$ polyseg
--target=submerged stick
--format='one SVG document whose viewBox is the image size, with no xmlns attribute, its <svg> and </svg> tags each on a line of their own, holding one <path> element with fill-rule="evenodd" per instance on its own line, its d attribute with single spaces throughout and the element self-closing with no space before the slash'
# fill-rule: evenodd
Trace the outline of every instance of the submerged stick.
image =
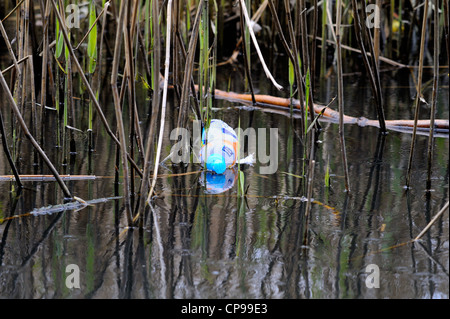
<svg viewBox="0 0 450 319">
<path fill-rule="evenodd" d="M 46 181 L 54 181 L 56 180 L 54 176 L 52 175 L 0 175 L 0 182 L 5 181 L 15 181 L 19 180 L 26 181 L 35 181 L 39 182 Z M 93 180 L 98 178 L 97 176 L 93 175 L 59 175 L 62 180 L 71 181 L 78 180 L 76 181 L 89 180 Z"/>
<path fill-rule="evenodd" d="M 268 95 L 260 95 L 256 94 L 255 99 L 257 103 L 257 107 L 263 108 L 277 108 L 288 110 L 292 102 L 294 108 L 300 110 L 302 107 L 299 101 L 286 98 L 276 97 Z M 234 92 L 228 92 L 217 89 L 215 91 L 215 98 L 224 99 L 234 102 L 252 102 L 252 96 L 249 94 L 242 94 Z M 323 105 L 314 104 L 314 111 L 317 115 L 323 113 L 320 119 L 337 123 L 339 118 L 339 113 Z M 355 117 L 344 115 L 343 119 L 345 124 L 356 124 L 363 127 L 368 126 L 379 127 L 379 120 L 373 120 L 362 117 Z M 414 126 L 414 120 L 385 120 L 387 129 L 398 129 L 402 128 L 407 129 L 412 129 Z M 443 119 L 436 119 L 435 122 L 434 129 L 438 129 L 444 133 L 448 133 L 449 129 L 449 120 Z M 426 129 L 430 129 L 430 120 L 417 120 L 417 128 L 424 130 Z"/>
</svg>

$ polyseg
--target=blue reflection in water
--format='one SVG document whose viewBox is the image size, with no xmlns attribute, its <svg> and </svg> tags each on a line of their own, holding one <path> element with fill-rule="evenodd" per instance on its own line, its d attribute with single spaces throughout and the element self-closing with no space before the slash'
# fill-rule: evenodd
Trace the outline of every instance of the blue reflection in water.
<svg viewBox="0 0 450 319">
<path fill-rule="evenodd" d="M 223 174 L 218 174 L 208 171 L 204 171 L 200 177 L 200 184 L 205 187 L 204 193 L 208 194 L 219 194 L 224 192 L 232 188 L 236 180 L 237 180 L 238 172 L 236 167 L 232 167 L 227 169 Z"/>
</svg>

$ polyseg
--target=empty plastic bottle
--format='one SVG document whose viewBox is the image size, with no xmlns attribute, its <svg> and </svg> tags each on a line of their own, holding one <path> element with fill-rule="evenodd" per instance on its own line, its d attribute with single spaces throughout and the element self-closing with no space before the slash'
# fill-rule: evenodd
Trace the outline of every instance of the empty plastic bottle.
<svg viewBox="0 0 450 319">
<path fill-rule="evenodd" d="M 238 140 L 235 131 L 223 121 L 216 119 L 211 120 L 209 128 L 207 130 L 203 130 L 200 153 L 200 161 L 205 168 L 218 174 L 223 174 L 227 168 L 234 166 L 236 163 L 238 147 Z"/>
</svg>

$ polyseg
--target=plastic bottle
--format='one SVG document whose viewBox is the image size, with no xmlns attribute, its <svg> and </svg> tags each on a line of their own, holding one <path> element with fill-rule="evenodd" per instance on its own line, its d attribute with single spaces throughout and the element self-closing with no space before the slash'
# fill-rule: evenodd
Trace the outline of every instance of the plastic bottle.
<svg viewBox="0 0 450 319">
<path fill-rule="evenodd" d="M 200 160 L 202 164 L 206 169 L 214 172 L 217 174 L 223 174 L 227 168 L 234 166 L 236 162 L 238 147 L 238 140 L 235 132 L 231 127 L 221 120 L 213 119 L 210 123 L 208 130 L 203 130 L 200 153 Z"/>
</svg>

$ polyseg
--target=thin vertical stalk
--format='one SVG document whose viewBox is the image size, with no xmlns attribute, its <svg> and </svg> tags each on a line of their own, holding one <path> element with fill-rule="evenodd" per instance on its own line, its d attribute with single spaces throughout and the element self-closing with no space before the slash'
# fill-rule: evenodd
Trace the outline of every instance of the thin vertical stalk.
<svg viewBox="0 0 450 319">
<path fill-rule="evenodd" d="M 438 0 L 434 0 L 434 36 L 433 34 L 434 42 L 434 48 L 433 81 L 432 97 L 430 115 L 430 126 L 428 142 L 427 170 L 427 190 L 431 190 L 431 175 L 432 163 L 434 147 L 434 128 L 436 111 L 436 107 L 438 88 L 439 66 L 439 54 L 440 50 L 439 45 L 439 13 L 438 6 L 439 8 Z"/>
<path fill-rule="evenodd" d="M 298 51 L 298 47 L 296 41 L 290 10 L 290 3 L 288 0 L 284 0 L 284 4 L 286 17 L 288 28 L 289 40 L 290 40 L 293 59 L 294 70 L 297 83 L 297 87 L 298 97 L 300 105 L 304 105 L 305 101 L 304 92 L 304 85 L 302 80 L 303 74 L 300 67 L 300 59 Z M 301 124 L 300 130 L 302 139 L 304 138 L 304 130 L 307 126 L 305 120 L 305 111 L 307 108 L 307 106 L 300 108 L 301 118 L 300 124 Z"/>
<path fill-rule="evenodd" d="M 375 18 L 374 25 L 374 39 L 373 41 L 374 45 L 375 61 L 377 65 L 379 64 L 380 46 L 380 22 L 381 4 L 381 0 L 376 0 L 376 4 L 375 15 L 374 20 Z"/>
<path fill-rule="evenodd" d="M 199 31 L 200 20 L 202 11 L 203 9 L 204 1 L 200 1 L 198 6 L 196 15 L 191 35 L 191 38 L 189 42 L 188 53 L 185 64 L 185 68 L 182 89 L 180 101 L 179 116 L 178 114 L 177 128 L 181 128 L 185 127 L 185 121 L 186 121 L 189 103 L 189 98 L 190 83 L 191 79 L 196 48 Z M 164 80 L 166 81 L 166 77 Z"/>
<path fill-rule="evenodd" d="M 311 50 L 310 54 L 311 62 L 310 66 L 311 76 L 312 79 L 315 79 L 316 67 L 317 36 L 318 26 L 318 13 L 319 11 L 317 5 L 317 0 L 313 0 L 313 5 L 314 7 L 313 16 L 312 37 Z M 311 83 L 312 92 L 314 92 L 315 82 L 316 81 L 312 80 Z"/>
<path fill-rule="evenodd" d="M 151 82 L 153 83 L 152 112 L 145 150 L 144 164 L 144 170 L 139 193 L 141 194 L 139 206 L 143 212 L 144 211 L 146 198 L 148 198 L 143 194 L 147 194 L 149 189 L 150 164 L 150 160 L 153 152 L 154 132 L 156 128 L 156 122 L 159 112 L 160 96 L 159 91 L 160 86 L 159 82 L 160 78 L 160 55 L 161 37 L 158 20 L 159 12 L 159 6 L 158 1 L 152 0 L 151 17 L 152 25 L 150 26 L 151 30 L 153 44 L 152 57 L 152 77 Z M 170 48 L 170 43 L 165 44 Z M 136 215 L 135 220 L 139 214 L 139 211 Z"/>
<path fill-rule="evenodd" d="M 240 16 L 240 26 L 242 35 L 241 36 L 244 40 L 243 42 L 242 40 L 242 45 L 244 56 L 244 64 L 247 76 L 248 81 L 247 82 L 249 86 L 252 98 L 253 105 L 256 105 L 256 100 L 255 100 L 253 83 L 251 75 L 250 61 L 249 52 L 247 47 L 249 43 L 245 40 L 245 31 L 244 22 L 243 9 L 241 5 L 239 6 Z"/>
<path fill-rule="evenodd" d="M 418 74 L 417 79 L 417 91 L 415 101 L 415 107 L 414 124 L 411 142 L 410 152 L 409 156 L 407 172 L 406 181 L 406 187 L 409 188 L 411 180 L 412 166 L 413 158 L 415 147 L 417 129 L 417 125 L 419 114 L 420 105 L 421 97 L 422 84 L 423 68 L 424 55 L 425 47 L 425 40 L 426 36 L 427 22 L 428 8 L 429 2 L 425 1 L 423 13 L 422 27 L 420 47 L 419 62 Z"/>
<path fill-rule="evenodd" d="M 273 77 L 267 66 L 263 57 L 260 49 L 255 35 L 253 29 L 252 25 L 251 20 L 248 14 L 244 0 L 240 0 L 240 2 L 248 29 L 255 48 L 261 63 L 264 71 L 267 77 L 278 90 L 282 90 L 282 86 L 278 84 L 274 78 Z"/>
<path fill-rule="evenodd" d="M 300 0 L 299 3 L 299 26 L 301 38 L 302 60 L 303 74 L 306 74 L 308 69 L 310 69 L 310 61 L 308 49 L 308 38 L 306 20 L 306 11 L 305 0 Z"/>
<path fill-rule="evenodd" d="M 321 56 L 320 73 L 320 77 L 321 81 L 323 80 L 325 76 L 326 62 L 326 50 L 327 22 L 327 1 L 329 0 L 323 0 L 322 3 L 322 18 L 321 25 L 322 29 L 321 36 L 322 37 L 321 42 Z"/>
<path fill-rule="evenodd" d="M 40 111 L 40 119 L 43 124 L 45 105 L 46 107 L 47 87 L 47 73 L 49 61 L 48 56 L 49 58 L 49 48 L 48 50 L 49 42 L 48 31 L 49 27 L 50 5 L 50 0 L 47 0 L 45 4 L 45 8 L 42 8 L 45 13 L 42 18 L 43 20 L 43 54 L 42 63 L 41 88 Z M 43 133 L 43 125 L 41 125 L 41 137 L 40 139 L 42 143 L 44 134 Z"/>
<path fill-rule="evenodd" d="M 128 0 L 121 1 L 121 4 L 116 33 L 116 38 L 115 42 L 113 64 L 111 74 L 111 84 L 113 95 L 117 125 L 118 134 L 119 134 L 120 149 L 123 172 L 124 205 L 125 205 L 127 220 L 130 227 L 133 221 L 130 199 L 130 186 L 128 165 L 126 149 L 126 140 L 123 122 L 122 108 L 121 107 L 119 94 L 117 86 L 118 72 L 121 47 L 123 32 L 125 32 L 124 28 L 127 28 L 124 24 L 128 5 Z"/>
<path fill-rule="evenodd" d="M 161 119 L 159 136 L 158 141 L 157 152 L 155 161 L 155 165 L 151 187 L 147 199 L 147 203 L 150 203 L 151 197 L 153 193 L 154 188 L 156 184 L 158 170 L 163 137 L 164 131 L 165 117 L 167 100 L 168 82 L 170 62 L 170 54 L 171 32 L 171 27 L 172 21 L 171 17 L 172 13 L 172 0 L 169 0 L 167 6 L 167 15 L 166 38 L 166 48 L 164 65 L 165 69 L 164 74 L 164 81 L 162 102 L 161 111 Z M 189 87 L 188 82 L 185 86 Z"/>
<path fill-rule="evenodd" d="M 447 53 L 447 64 L 450 68 L 450 25 L 450 16 L 449 1 L 445 1 L 443 2 L 444 12 L 444 33 L 446 41 L 446 45 L 447 45 L 446 49 Z"/>
<path fill-rule="evenodd" d="M 361 23 L 360 17 L 358 12 L 358 8 L 356 0 L 352 0 L 352 4 L 354 13 L 354 20 L 355 36 L 361 51 L 361 55 L 366 69 L 368 73 L 371 86 L 372 90 L 376 103 L 376 107 L 380 129 L 382 134 L 386 134 L 387 132 L 385 121 L 384 112 L 384 103 L 382 95 L 380 77 L 379 79 L 378 65 L 373 57 L 374 57 L 374 48 L 372 42 L 370 38 L 370 34 L 365 23 Z M 373 59 L 369 60 L 369 55 L 365 48 L 363 34 L 368 39 L 370 55 Z M 366 17 L 364 17 L 363 21 L 366 21 Z M 363 9 L 363 15 L 365 12 Z M 360 29 L 364 27 L 364 30 Z"/>
<path fill-rule="evenodd" d="M 336 26 L 336 39 L 337 61 L 338 90 L 339 121 L 339 136 L 341 147 L 341 151 L 342 163 L 344 171 L 345 185 L 346 191 L 349 192 L 350 190 L 346 152 L 345 144 L 344 131 L 344 112 L 343 89 L 342 62 L 341 45 L 340 39 L 341 33 L 340 29 L 341 27 L 341 18 L 342 0 L 338 0 L 337 3 Z"/>
</svg>

